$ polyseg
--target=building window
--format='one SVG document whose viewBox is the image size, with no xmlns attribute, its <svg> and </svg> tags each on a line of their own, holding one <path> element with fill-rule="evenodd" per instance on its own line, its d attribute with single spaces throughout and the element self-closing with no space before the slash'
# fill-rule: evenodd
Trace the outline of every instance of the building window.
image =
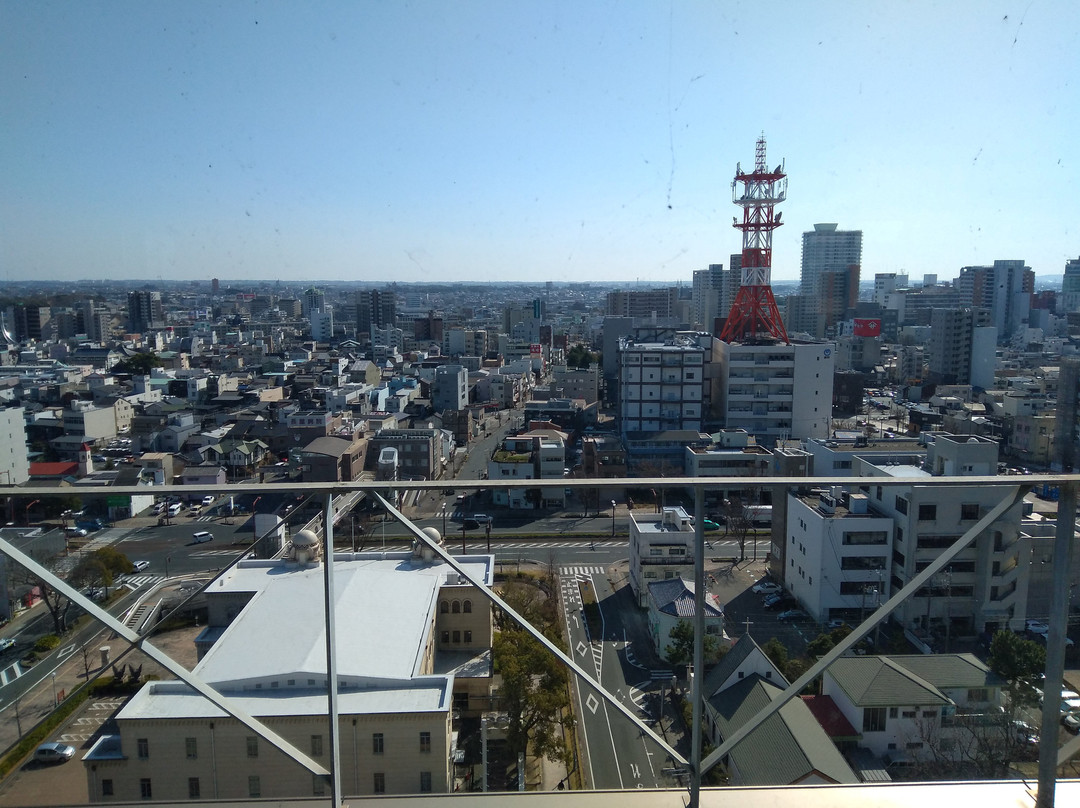
<svg viewBox="0 0 1080 808">
<path fill-rule="evenodd" d="M 247 757 L 258 757 L 259 752 L 258 741 L 258 736 L 246 736 L 246 743 Z"/>
<path fill-rule="evenodd" d="M 878 708 L 865 708 L 863 712 L 863 732 L 876 732 L 885 730 L 886 722 L 886 707 Z"/>
<path fill-rule="evenodd" d="M 420 793 L 430 793 L 432 790 L 432 780 L 430 771 L 422 771 L 420 774 Z"/>
<path fill-rule="evenodd" d="M 384 752 L 384 738 L 383 733 L 375 733 L 372 735 L 373 747 L 373 755 L 382 755 Z"/>
<path fill-rule="evenodd" d="M 450 631 L 441 631 L 441 638 L 443 645 L 450 643 Z"/>
<path fill-rule="evenodd" d="M 889 707 L 889 718 L 898 718 L 899 708 L 897 707 Z"/>
<path fill-rule="evenodd" d="M 150 778 L 140 778 L 140 798 L 144 800 L 152 800 L 152 784 Z"/>
<path fill-rule="evenodd" d="M 443 600 L 440 604 L 440 613 L 445 614 L 449 612 L 449 605 L 448 601 Z"/>
<path fill-rule="evenodd" d="M 423 753 L 429 753 L 431 750 L 431 732 L 420 732 L 420 751 Z"/>
<path fill-rule="evenodd" d="M 471 600 L 465 600 L 463 603 L 463 613 L 472 613 L 472 605 Z"/>
<path fill-rule="evenodd" d="M 385 774 L 382 772 L 375 772 L 373 775 L 373 792 L 377 794 L 385 793 L 386 788 L 385 781 Z"/>
<path fill-rule="evenodd" d="M 188 799 L 199 799 L 201 796 L 200 782 L 198 777 L 190 777 L 188 780 Z"/>
<path fill-rule="evenodd" d="M 312 756 L 321 756 L 323 753 L 323 740 L 321 735 L 311 735 L 311 752 Z"/>
<path fill-rule="evenodd" d="M 114 794 L 113 781 L 112 779 L 103 779 L 101 782 L 101 788 L 102 796 L 111 796 Z"/>
<path fill-rule="evenodd" d="M 961 506 L 961 520 L 973 521 L 979 519 L 979 505 L 976 503 L 963 503 Z"/>
<path fill-rule="evenodd" d="M 197 759 L 198 756 L 197 751 L 197 739 L 194 737 L 187 737 L 185 740 L 186 759 Z"/>
<path fill-rule="evenodd" d="M 451 610 L 453 614 L 458 614 L 461 610 L 460 606 L 460 602 L 456 600 L 452 602 L 452 606 Z"/>
<path fill-rule="evenodd" d="M 148 739 L 144 738 L 139 738 L 137 741 L 137 757 L 141 760 L 145 760 L 149 758 Z"/>
<path fill-rule="evenodd" d="M 456 644 L 460 643 L 461 639 L 460 631 L 455 629 L 452 633 L 452 638 L 453 636 L 452 643 Z"/>
<path fill-rule="evenodd" d="M 895 506 L 897 511 L 902 514 L 907 514 L 908 510 L 908 502 L 905 498 L 898 496 L 895 499 Z"/>
<path fill-rule="evenodd" d="M 464 644 L 472 644 L 472 634 L 471 630 L 464 630 Z"/>
<path fill-rule="evenodd" d="M 259 775 L 250 775 L 248 778 L 248 787 L 249 797 L 256 798 L 261 796 L 261 787 Z"/>
<path fill-rule="evenodd" d="M 312 774 L 312 790 L 313 796 L 323 796 L 325 793 L 325 779 L 322 775 L 316 774 Z"/>
<path fill-rule="evenodd" d="M 920 504 L 917 518 L 921 521 L 932 521 L 936 519 L 936 504 Z"/>
</svg>

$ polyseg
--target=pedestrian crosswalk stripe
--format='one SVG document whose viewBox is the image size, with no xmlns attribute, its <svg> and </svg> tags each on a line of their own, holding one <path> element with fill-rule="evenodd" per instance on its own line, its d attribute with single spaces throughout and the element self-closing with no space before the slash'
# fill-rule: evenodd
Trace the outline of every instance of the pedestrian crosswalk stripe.
<svg viewBox="0 0 1080 808">
<path fill-rule="evenodd" d="M 559 568 L 559 575 L 566 577 L 580 575 L 603 575 L 606 571 L 605 567 L 601 565 L 580 565 L 576 566 L 565 566 Z"/>
<path fill-rule="evenodd" d="M 165 580 L 165 577 L 161 575 L 130 575 L 126 576 L 122 576 L 119 581 L 120 583 L 134 588 L 138 588 L 146 584 L 150 584 L 159 582 Z"/>
</svg>

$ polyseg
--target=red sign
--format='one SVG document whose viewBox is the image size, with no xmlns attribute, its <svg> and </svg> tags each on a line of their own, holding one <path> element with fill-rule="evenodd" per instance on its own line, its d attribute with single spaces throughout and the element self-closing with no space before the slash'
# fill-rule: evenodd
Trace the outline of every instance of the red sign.
<svg viewBox="0 0 1080 808">
<path fill-rule="evenodd" d="M 863 337 L 875 337 L 880 335 L 881 331 L 881 319 L 864 319 L 856 318 L 854 321 L 854 336 Z"/>
<path fill-rule="evenodd" d="M 534 343 L 530 345 L 530 355 L 542 355 L 542 348 L 541 344 Z"/>
</svg>

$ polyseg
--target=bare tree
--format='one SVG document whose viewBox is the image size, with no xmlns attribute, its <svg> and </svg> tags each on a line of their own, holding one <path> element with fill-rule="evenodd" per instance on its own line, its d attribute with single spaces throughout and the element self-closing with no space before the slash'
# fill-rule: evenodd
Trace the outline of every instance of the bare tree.
<svg viewBox="0 0 1080 808">
<path fill-rule="evenodd" d="M 67 631 L 69 615 L 72 603 L 63 593 L 56 589 L 42 577 L 31 571 L 21 567 L 13 566 L 11 576 L 12 583 L 16 586 L 31 588 L 40 597 L 48 612 L 53 622 L 54 633 L 59 636 Z M 34 554 L 34 560 L 53 572 L 57 573 L 55 560 L 48 560 Z"/>
</svg>

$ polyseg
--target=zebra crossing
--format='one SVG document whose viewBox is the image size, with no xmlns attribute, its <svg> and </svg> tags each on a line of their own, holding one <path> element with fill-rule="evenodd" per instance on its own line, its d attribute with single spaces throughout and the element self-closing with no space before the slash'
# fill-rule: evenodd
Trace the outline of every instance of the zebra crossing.
<svg viewBox="0 0 1080 808">
<path fill-rule="evenodd" d="M 606 574 L 606 567 L 602 565 L 573 565 L 571 566 L 564 566 L 559 568 L 559 576 L 565 578 L 590 577 L 594 575 L 602 575 Z"/>
<path fill-rule="evenodd" d="M 156 584 L 165 580 L 165 576 L 161 575 L 125 575 L 118 578 L 118 583 L 129 587 L 133 589 L 137 589 L 147 585 Z"/>
<path fill-rule="evenodd" d="M 549 541 L 493 541 L 489 543 L 492 549 L 508 550 L 525 549 L 534 549 L 581 548 L 584 540 L 555 542 Z M 489 546 L 486 541 L 467 541 L 466 546 L 467 550 L 485 550 Z M 609 542 L 596 542 L 592 545 L 597 548 L 625 547 L 626 542 Z M 455 546 L 453 535 L 446 535 L 447 546 Z M 459 542 L 456 546 L 460 546 Z"/>
<path fill-rule="evenodd" d="M 226 556 L 234 557 L 242 553 L 247 551 L 248 548 L 207 550 L 199 551 L 190 553 L 190 558 L 204 558 Z"/>
</svg>

